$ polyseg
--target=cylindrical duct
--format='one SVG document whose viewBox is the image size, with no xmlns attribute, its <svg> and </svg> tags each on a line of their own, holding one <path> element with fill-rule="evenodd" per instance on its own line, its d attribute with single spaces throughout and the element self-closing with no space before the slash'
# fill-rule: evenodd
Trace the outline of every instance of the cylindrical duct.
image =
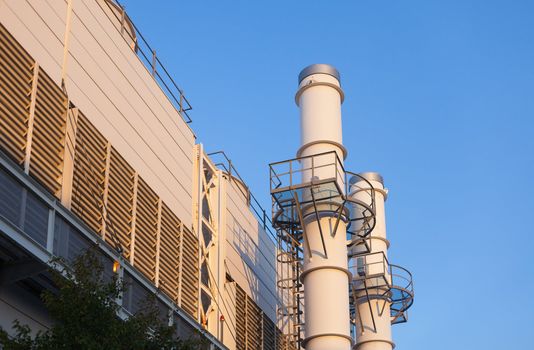
<svg viewBox="0 0 534 350">
<path fill-rule="evenodd" d="M 308 350 L 351 350 L 352 342 L 350 331 L 348 283 L 351 275 L 347 263 L 346 226 L 345 217 L 339 221 L 336 232 L 333 232 L 337 219 L 339 203 L 328 201 L 313 200 L 311 191 L 336 191 L 329 189 L 322 189 L 317 186 L 312 186 L 303 192 L 303 200 L 306 204 L 302 207 L 303 223 L 305 235 L 302 279 L 304 286 L 304 299 L 305 337 L 303 345 Z M 300 109 L 301 133 L 301 146 L 297 154 L 298 158 L 320 154 L 326 155 L 302 159 L 302 167 L 307 170 L 302 173 L 302 183 L 312 183 L 337 176 L 335 168 L 337 164 L 342 165 L 346 152 L 342 144 L 341 109 L 343 94 L 340 85 L 339 73 L 331 65 L 317 64 L 304 68 L 299 77 L 299 87 L 295 100 Z M 337 179 L 342 192 L 345 185 L 342 179 Z M 335 153 L 340 158 L 336 161 Z"/>
<path fill-rule="evenodd" d="M 366 279 L 365 286 L 362 280 L 355 283 L 355 287 L 359 290 L 355 304 L 359 315 L 355 316 L 356 326 L 356 343 L 354 348 L 358 350 L 392 350 L 394 346 L 391 335 L 390 303 L 382 294 L 387 291 L 387 283 L 391 283 L 391 277 L 387 260 L 387 251 L 389 244 L 386 235 L 385 208 L 385 201 L 387 197 L 387 191 L 384 187 L 383 178 L 377 173 L 370 172 L 358 174 L 362 177 L 353 177 L 350 182 L 350 198 L 369 204 L 372 200 L 370 196 L 371 190 L 369 183 L 373 186 L 375 193 L 375 199 L 376 225 L 367 240 L 370 248 L 370 253 L 365 255 L 352 258 L 351 266 L 356 266 L 359 272 L 378 277 Z M 362 249 L 362 245 L 354 245 L 351 249 L 351 255 Z M 358 211 L 359 207 L 354 206 L 353 210 Z M 357 221 L 354 225 L 362 225 Z M 367 293 L 362 289 L 367 287 Z"/>
</svg>

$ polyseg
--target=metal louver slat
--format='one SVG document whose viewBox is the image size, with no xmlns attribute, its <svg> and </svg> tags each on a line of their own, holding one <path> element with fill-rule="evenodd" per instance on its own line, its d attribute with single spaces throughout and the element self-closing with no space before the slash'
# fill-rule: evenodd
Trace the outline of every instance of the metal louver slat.
<svg viewBox="0 0 534 350">
<path fill-rule="evenodd" d="M 134 266 L 144 273 L 147 278 L 154 282 L 156 274 L 156 242 L 158 215 L 158 204 L 159 198 L 143 179 L 139 176 L 137 191 L 137 201 L 135 221 L 135 249 L 133 261 Z"/>
<path fill-rule="evenodd" d="M 22 106 L 26 105 L 28 101 L 28 95 L 25 90 L 29 85 L 29 81 L 31 77 L 27 79 L 22 77 L 25 72 L 17 71 L 7 71 L 8 68 L 6 66 L 1 60 L 3 59 L 0 54 L 0 84 L 4 87 L 3 93 L 7 98 L 12 99 L 16 102 Z M 27 70 L 31 71 L 31 67 Z M 20 89 L 21 86 L 24 89 Z"/>
<path fill-rule="evenodd" d="M 196 319 L 197 315 L 198 297 L 199 283 L 198 279 L 199 275 L 198 264 L 198 240 L 185 226 L 183 229 L 183 247 L 182 266 L 183 270 L 181 283 L 182 287 L 182 298 L 181 302 L 182 308 Z"/>
<path fill-rule="evenodd" d="M 252 299 L 248 296 L 246 296 L 246 315 L 247 319 L 246 323 L 247 341 L 247 350 L 256 349 L 261 349 L 262 343 L 262 325 L 261 310 Z"/>
<path fill-rule="evenodd" d="M 246 325 L 247 321 L 246 312 L 246 294 L 240 286 L 236 284 L 236 350 L 246 350 L 247 348 L 246 342 L 247 338 L 247 330 Z"/>
<path fill-rule="evenodd" d="M 30 56 L 16 40 L 11 35 L 4 26 L 0 22 L 0 44 L 8 51 L 13 55 L 19 58 L 18 60 L 14 60 L 14 63 L 22 65 L 25 64 L 29 64 L 32 60 Z"/>
<path fill-rule="evenodd" d="M 63 160 L 64 148 L 64 138 L 66 125 L 67 97 L 61 90 L 44 71 L 40 68 L 37 83 L 37 95 L 35 106 L 34 126 L 30 162 L 30 173 L 46 187 L 50 191 L 59 198 L 62 181 Z"/>
<path fill-rule="evenodd" d="M 11 157 L 19 164 L 24 163 L 25 153 L 26 137 L 28 126 L 30 95 L 32 84 L 33 68 L 36 64 L 31 57 L 13 37 L 9 33 L 4 26 L 0 23 L 0 148 Z"/>
<path fill-rule="evenodd" d="M 280 341 L 277 337 L 282 337 L 281 333 L 272 320 L 270 320 L 252 298 L 236 283 L 236 349 L 243 350 L 250 350 L 261 349 L 270 350 L 281 349 Z"/>
<path fill-rule="evenodd" d="M 181 222 L 169 208 L 163 202 L 162 204 L 160 242 L 160 261 L 159 265 L 160 283 L 160 288 L 174 300 L 177 301 L 178 297 L 179 279 L 179 267 L 181 258 L 180 254 L 181 226 Z"/>
<path fill-rule="evenodd" d="M 101 233 L 102 223 L 103 201 L 102 194 L 104 190 L 104 178 L 105 164 L 107 141 L 87 119 L 81 112 L 78 117 L 78 126 L 76 138 L 76 145 L 73 178 L 73 198 L 72 211 L 82 218 L 95 232 Z"/>
<path fill-rule="evenodd" d="M 129 258 L 131 246 L 131 230 L 134 184 L 135 171 L 120 155 L 113 147 L 111 147 L 109 177 L 107 206 L 106 231 L 105 238 L 110 244 L 114 245 L 114 238 L 119 240 L 125 258 Z M 129 174 L 126 176 L 120 176 L 120 174 Z"/>
<path fill-rule="evenodd" d="M 263 327 L 262 331 L 263 339 L 263 349 L 266 350 L 275 350 L 276 348 L 276 327 L 273 321 L 268 318 L 265 313 L 262 316 L 263 320 L 262 321 Z"/>
</svg>

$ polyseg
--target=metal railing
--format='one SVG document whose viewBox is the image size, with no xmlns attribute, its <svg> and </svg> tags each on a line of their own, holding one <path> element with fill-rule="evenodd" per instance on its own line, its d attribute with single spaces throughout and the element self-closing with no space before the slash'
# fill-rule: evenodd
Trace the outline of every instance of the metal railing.
<svg viewBox="0 0 534 350">
<path fill-rule="evenodd" d="M 352 291 L 359 293 L 366 292 L 367 298 L 369 298 L 369 290 L 381 290 L 380 296 L 386 298 L 390 303 L 390 314 L 393 324 L 406 321 L 406 311 L 412 306 L 414 299 L 414 292 L 412 274 L 406 269 L 398 265 L 390 264 L 384 252 L 376 252 L 352 258 L 349 264 L 349 269 L 353 276 Z M 371 296 L 376 298 L 376 293 Z M 355 298 L 354 302 L 358 301 Z"/>
<path fill-rule="evenodd" d="M 118 29 L 125 41 L 130 40 L 133 44 L 131 48 L 157 83 L 167 96 L 175 109 L 187 124 L 192 122 L 188 112 L 192 110 L 192 106 L 185 96 L 183 91 L 177 84 L 171 76 L 156 54 L 156 50 L 151 47 L 140 31 L 126 13 L 124 7 L 119 0 L 107 0 L 106 2 L 109 6 L 114 17 L 118 21 L 120 25 Z M 126 24 L 131 27 L 132 33 L 125 29 Z"/>
<path fill-rule="evenodd" d="M 340 212 L 344 208 L 350 211 L 352 207 L 357 207 L 358 211 L 351 214 L 347 231 L 351 235 L 363 238 L 369 235 L 376 223 L 375 214 L 375 192 L 372 184 L 362 176 L 352 172 L 346 171 L 336 151 L 330 151 L 322 153 L 276 162 L 270 164 L 270 189 L 272 197 L 272 208 L 274 220 L 277 226 L 283 222 L 295 222 L 297 218 L 293 207 L 297 200 L 301 206 L 316 202 L 330 203 L 333 210 L 337 207 Z M 356 178 L 366 183 L 364 187 L 351 191 L 351 178 Z M 364 193 L 369 196 L 356 199 L 352 195 L 357 192 Z"/>
<path fill-rule="evenodd" d="M 378 277 L 383 278 L 387 285 L 391 285 L 391 268 L 387 258 L 383 252 L 376 252 L 363 255 L 352 258 L 349 263 L 349 269 L 353 276 L 353 280 L 359 281 L 362 280 L 376 278 Z"/>
<path fill-rule="evenodd" d="M 241 184 L 243 186 L 236 186 L 247 201 L 249 207 L 262 225 L 263 229 L 270 235 L 274 242 L 276 242 L 276 236 L 272 230 L 273 224 L 265 209 L 261 205 L 257 199 L 248 187 L 243 179 L 238 172 L 230 158 L 226 154 L 224 151 L 217 151 L 206 154 L 213 160 L 215 165 L 225 171 L 229 176 L 230 181 L 237 179 Z"/>
<path fill-rule="evenodd" d="M 300 186 L 308 182 L 327 179 L 335 179 L 340 181 L 340 190 L 347 190 L 346 172 L 340 159 L 336 151 L 329 151 L 327 152 L 275 162 L 269 165 L 270 171 L 270 185 L 271 193 L 276 192 L 285 188 L 292 188 Z M 320 179 L 318 175 L 322 175 Z"/>
</svg>

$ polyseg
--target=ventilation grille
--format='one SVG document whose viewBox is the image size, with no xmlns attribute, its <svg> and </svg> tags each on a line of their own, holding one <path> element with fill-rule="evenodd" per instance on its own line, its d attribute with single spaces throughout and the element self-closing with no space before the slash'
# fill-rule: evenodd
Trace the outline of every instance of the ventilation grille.
<svg viewBox="0 0 534 350">
<path fill-rule="evenodd" d="M 162 202 L 160 237 L 159 278 L 159 287 L 170 297 L 175 301 L 178 301 L 179 276 L 180 260 L 180 253 L 179 255 L 181 237 L 180 228 L 181 224 L 179 220 L 171 210 Z"/>
<path fill-rule="evenodd" d="M 181 304 L 182 308 L 196 319 L 197 319 L 197 315 L 199 283 L 198 278 L 199 278 L 198 263 L 199 259 L 198 242 L 197 238 L 188 230 L 184 227 L 183 233 L 182 270 L 182 287 Z"/>
<path fill-rule="evenodd" d="M 246 306 L 247 296 L 243 289 L 238 285 L 236 283 L 236 350 L 246 350 L 246 342 L 247 336 L 246 319 L 247 321 L 246 312 Z"/>
<path fill-rule="evenodd" d="M 261 310 L 251 298 L 247 295 L 246 306 L 246 321 L 247 343 L 247 350 L 258 349 L 262 349 L 262 314 Z"/>
<path fill-rule="evenodd" d="M 105 237 L 107 241 L 115 245 L 115 238 L 120 241 L 125 258 L 129 259 L 132 252 L 132 232 L 135 214 L 135 245 L 132 259 L 136 267 L 154 282 L 158 273 L 161 288 L 175 300 L 179 299 L 181 307 L 196 319 L 199 300 L 199 243 L 197 237 L 187 229 L 150 187 L 139 177 L 135 180 L 136 172 L 79 110 L 75 129 L 75 148 L 73 172 L 71 210 L 77 215 L 95 232 Z M 63 178 L 66 124 L 68 101 L 62 90 L 16 41 L 0 23 L 0 148 L 20 165 L 24 164 L 29 152 L 29 173 L 53 193 L 56 197 L 60 197 Z M 33 128 L 30 133 L 30 106 L 34 106 Z M 31 150 L 25 148 L 30 135 Z M 156 248 L 159 228 L 160 248 Z M 159 261 L 159 271 L 156 271 L 156 261 Z M 104 208 L 108 218 L 103 218 Z M 34 86 L 34 76 L 37 80 Z"/>
<path fill-rule="evenodd" d="M 116 245 L 115 238 L 119 241 L 124 257 L 128 259 L 130 254 L 132 216 L 134 181 L 135 173 L 133 169 L 120 155 L 113 147 L 111 147 L 110 158 L 110 163 L 108 188 L 106 202 L 106 226 L 105 239 L 112 245 Z"/>
<path fill-rule="evenodd" d="M 42 69 L 39 70 L 37 89 L 37 96 L 35 106 L 34 127 L 33 131 L 30 168 L 30 174 L 32 175 L 49 189 L 59 199 L 62 180 L 64 146 L 65 142 L 64 139 L 66 123 L 67 99 L 65 95 L 60 89 Z"/>
<path fill-rule="evenodd" d="M 276 326 L 274 322 L 267 317 L 253 299 L 247 295 L 243 289 L 236 283 L 236 350 L 251 350 L 262 349 L 267 350 L 286 349 L 283 345 L 283 337 L 282 333 Z"/>
<path fill-rule="evenodd" d="M 159 198 L 143 180 L 139 177 L 137 192 L 137 207 L 136 212 L 134 266 L 144 273 L 153 283 L 155 281 L 156 247 L 156 241 L 158 221 L 158 206 Z"/>
<path fill-rule="evenodd" d="M 276 341 L 275 337 L 276 331 L 276 327 L 273 321 L 271 321 L 264 313 L 262 316 L 263 327 L 263 331 L 262 335 L 263 339 L 263 349 L 266 350 L 275 350 L 276 348 Z"/>
<path fill-rule="evenodd" d="M 276 334 L 276 349 L 279 350 L 286 350 L 288 349 L 288 345 L 286 344 L 285 337 L 283 333 L 280 329 L 276 328 L 275 332 Z"/>
<path fill-rule="evenodd" d="M 106 167 L 107 141 L 87 119 L 80 111 L 78 118 L 75 152 L 75 156 L 73 180 L 72 211 L 83 219 L 86 224 L 97 233 L 102 233 L 102 215 L 105 169 Z"/>
<path fill-rule="evenodd" d="M 35 63 L 29 55 L 7 31 L 5 27 L 0 23 L 0 147 L 20 165 L 24 162 L 25 154 L 26 137 L 28 126 L 30 99 L 32 85 L 33 69 Z"/>
</svg>

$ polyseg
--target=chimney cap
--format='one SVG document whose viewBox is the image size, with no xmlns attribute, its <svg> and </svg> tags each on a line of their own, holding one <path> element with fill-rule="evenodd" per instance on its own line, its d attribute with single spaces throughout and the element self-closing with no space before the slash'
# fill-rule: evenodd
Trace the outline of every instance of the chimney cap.
<svg viewBox="0 0 534 350">
<path fill-rule="evenodd" d="M 313 74 L 326 74 L 330 75 L 334 77 L 339 81 L 340 81 L 340 74 L 336 68 L 328 64 L 312 64 L 303 69 L 300 73 L 298 78 L 299 82 L 299 84 L 307 77 Z"/>
</svg>

